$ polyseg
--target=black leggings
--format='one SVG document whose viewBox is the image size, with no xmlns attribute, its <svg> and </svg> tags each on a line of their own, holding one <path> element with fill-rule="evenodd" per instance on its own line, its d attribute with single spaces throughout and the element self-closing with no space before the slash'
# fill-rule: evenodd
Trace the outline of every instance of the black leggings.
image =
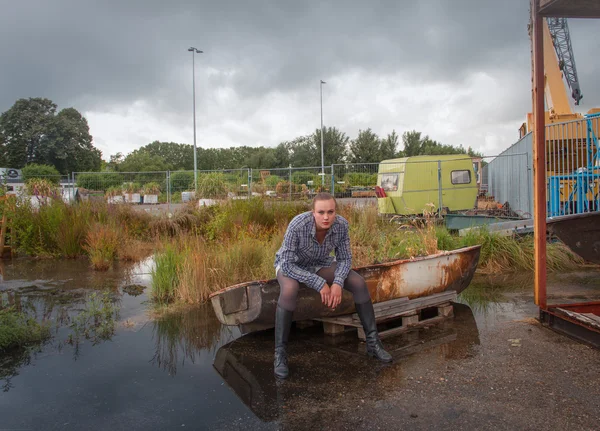
<svg viewBox="0 0 600 431">
<path fill-rule="evenodd" d="M 288 311 L 294 311 L 296 307 L 296 302 L 298 291 L 300 286 L 298 281 L 285 276 L 280 269 L 277 274 L 277 279 L 280 286 L 280 294 L 278 302 L 279 306 Z M 343 288 L 349 291 L 353 294 L 355 304 L 362 304 L 370 301 L 370 295 L 365 280 L 355 271 L 351 270 L 348 275 L 344 283 Z M 336 261 L 329 267 L 323 267 L 316 274 L 324 278 L 329 286 L 333 283 L 336 266 Z"/>
</svg>

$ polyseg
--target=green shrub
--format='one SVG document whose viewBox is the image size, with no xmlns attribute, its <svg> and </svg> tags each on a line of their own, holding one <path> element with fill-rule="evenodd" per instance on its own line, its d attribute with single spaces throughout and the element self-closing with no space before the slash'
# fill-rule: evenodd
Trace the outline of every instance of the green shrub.
<svg viewBox="0 0 600 431">
<path fill-rule="evenodd" d="M 79 187 L 90 190 L 106 191 L 112 187 L 120 187 L 123 182 L 123 177 L 117 173 L 84 173 L 86 174 L 81 174 L 76 177 L 76 185 Z"/>
<path fill-rule="evenodd" d="M 220 173 L 210 173 L 206 174 L 202 174 L 198 175 L 198 193 L 199 197 L 206 198 L 221 198 L 226 197 L 227 193 L 228 192 L 224 175 Z"/>
<path fill-rule="evenodd" d="M 177 171 L 171 173 L 170 178 L 170 183 L 171 191 L 173 195 L 178 191 L 190 191 L 195 189 L 194 184 L 194 172 L 184 171 Z"/>
<path fill-rule="evenodd" d="M 22 177 L 25 183 L 33 179 L 45 179 L 55 185 L 59 185 L 61 176 L 57 169 L 53 166 L 33 163 L 26 166 L 22 168 Z"/>
</svg>

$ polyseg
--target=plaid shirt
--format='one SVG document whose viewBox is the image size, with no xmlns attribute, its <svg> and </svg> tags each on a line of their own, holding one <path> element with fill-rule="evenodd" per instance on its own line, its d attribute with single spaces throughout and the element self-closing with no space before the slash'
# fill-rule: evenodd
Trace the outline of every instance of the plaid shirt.
<svg viewBox="0 0 600 431">
<path fill-rule="evenodd" d="M 324 286 L 326 280 L 316 274 L 318 267 L 329 267 L 335 260 L 337 263 L 333 282 L 342 286 L 351 268 L 352 257 L 348 229 L 348 220 L 338 215 L 328 231 L 322 244 L 319 244 L 315 237 L 316 229 L 313 213 L 309 211 L 294 217 L 289 224 L 281 247 L 275 257 L 275 268 L 279 267 L 285 276 L 292 278 L 318 291 Z M 335 250 L 335 259 L 331 254 Z"/>
</svg>

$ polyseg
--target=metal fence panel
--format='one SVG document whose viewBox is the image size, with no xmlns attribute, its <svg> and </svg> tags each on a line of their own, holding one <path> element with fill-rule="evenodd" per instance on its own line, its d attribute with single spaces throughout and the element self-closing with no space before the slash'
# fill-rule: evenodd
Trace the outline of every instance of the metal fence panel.
<svg viewBox="0 0 600 431">
<path fill-rule="evenodd" d="M 213 199 L 229 197 L 246 197 L 250 195 L 251 181 L 250 170 L 246 168 L 241 169 L 203 170 L 197 171 L 197 199 Z M 169 172 L 169 192 L 173 203 L 181 202 L 185 202 L 196 196 L 196 187 L 194 183 L 194 170 L 189 171 L 173 171 Z"/>
<path fill-rule="evenodd" d="M 375 187 L 377 184 L 377 179 L 379 163 L 357 163 L 355 164 L 340 164 L 332 165 L 332 189 L 336 198 L 342 198 L 349 197 L 358 198 L 375 197 Z"/>
<path fill-rule="evenodd" d="M 481 194 L 487 198 L 493 205 L 500 204 L 506 215 L 517 215 L 524 218 L 531 218 L 533 213 L 533 176 L 531 166 L 531 158 L 528 153 L 517 153 L 519 149 L 531 148 L 532 139 L 530 134 L 519 141 L 517 145 L 497 156 L 481 158 L 483 163 L 481 183 Z"/>
<path fill-rule="evenodd" d="M 292 200 L 304 198 L 309 198 L 321 191 L 331 192 L 332 188 L 332 180 L 331 167 L 326 165 L 323 176 L 321 167 L 296 167 L 265 169 L 255 169 L 251 170 L 251 192 L 253 196 L 262 196 L 273 198 Z"/>
<path fill-rule="evenodd" d="M 120 203 L 122 202 L 140 204 L 141 203 L 166 203 L 169 201 L 167 179 L 167 173 L 163 171 L 157 172 L 77 172 L 73 173 L 73 183 L 79 190 L 79 194 L 83 200 L 106 200 L 111 203 Z"/>
</svg>

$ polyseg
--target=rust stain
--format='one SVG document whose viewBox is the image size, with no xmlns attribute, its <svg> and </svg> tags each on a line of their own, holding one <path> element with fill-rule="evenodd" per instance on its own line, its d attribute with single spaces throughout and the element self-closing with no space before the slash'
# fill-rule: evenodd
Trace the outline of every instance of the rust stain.
<svg viewBox="0 0 600 431">
<path fill-rule="evenodd" d="M 426 258 L 419 258 L 412 260 L 397 261 L 397 264 L 381 264 L 354 269 L 364 278 L 373 302 L 381 302 L 402 297 L 412 299 L 449 290 L 455 290 L 460 293 L 468 285 L 478 263 L 480 247 L 476 246 L 454 251 L 442 253 Z M 249 304 L 247 312 L 239 312 L 240 316 L 228 316 L 234 319 L 240 318 L 240 323 L 248 323 L 254 321 L 262 323 L 272 323 L 275 313 L 275 307 L 279 294 L 279 286 L 276 279 L 265 281 L 258 281 L 243 283 L 225 288 L 211 295 L 212 304 L 221 321 L 222 308 L 216 297 L 222 295 L 227 301 L 231 294 L 225 294 L 234 289 L 242 289 L 252 291 L 252 299 L 248 297 Z M 345 290 L 341 305 L 335 310 L 330 310 L 321 303 L 320 294 L 310 289 L 300 289 L 298 303 L 295 313 L 295 318 L 301 319 L 313 316 L 325 316 L 351 313 L 354 308 L 352 295 Z"/>
</svg>

